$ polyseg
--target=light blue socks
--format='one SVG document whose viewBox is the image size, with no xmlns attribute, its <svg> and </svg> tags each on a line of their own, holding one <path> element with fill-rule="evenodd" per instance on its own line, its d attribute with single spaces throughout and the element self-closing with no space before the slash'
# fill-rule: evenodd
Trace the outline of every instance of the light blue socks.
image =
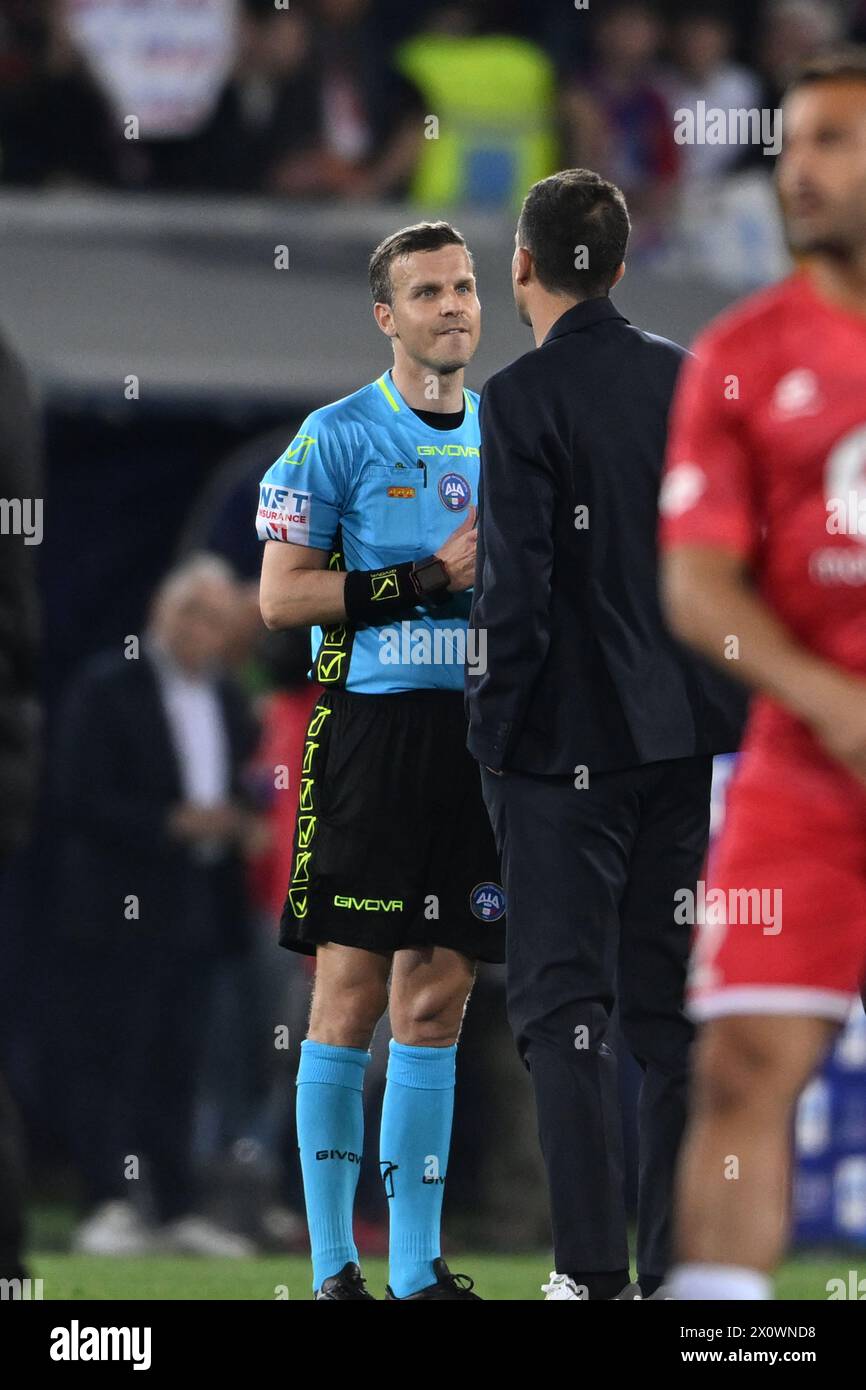
<svg viewBox="0 0 866 1390">
<path fill-rule="evenodd" d="M 360 1049 L 327 1045 L 306 1039 L 302 1044 L 296 1096 L 297 1132 L 312 1253 L 314 1290 L 320 1288 L 323 1280 L 338 1273 L 347 1262 L 359 1263 L 353 1236 L 352 1217 L 364 1140 L 363 1090 L 364 1076 L 371 1054 Z"/>
<path fill-rule="evenodd" d="M 440 1223 L 452 1125 L 457 1047 L 411 1047 L 391 1041 L 381 1125 L 380 1164 L 390 1211 L 390 1286 L 398 1299 L 435 1283 L 431 1261 L 440 1255 Z"/>
</svg>

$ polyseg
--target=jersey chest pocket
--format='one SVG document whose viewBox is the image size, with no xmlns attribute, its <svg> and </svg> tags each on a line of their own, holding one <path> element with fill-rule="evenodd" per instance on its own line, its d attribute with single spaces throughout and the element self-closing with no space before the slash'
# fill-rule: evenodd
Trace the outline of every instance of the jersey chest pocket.
<svg viewBox="0 0 866 1390">
<path fill-rule="evenodd" d="M 364 468 L 355 491 L 354 504 L 359 538 L 382 555 L 383 560 L 390 563 L 429 554 L 431 547 L 425 533 L 430 529 L 425 524 L 425 470 L 417 467 L 367 463 Z"/>
</svg>

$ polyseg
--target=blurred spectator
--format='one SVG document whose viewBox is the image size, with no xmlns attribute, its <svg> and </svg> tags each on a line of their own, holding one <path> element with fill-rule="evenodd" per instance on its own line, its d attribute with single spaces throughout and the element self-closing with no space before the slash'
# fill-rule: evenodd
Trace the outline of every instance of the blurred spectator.
<svg viewBox="0 0 866 1390">
<path fill-rule="evenodd" d="M 249 855 L 249 886 L 254 925 L 254 948 L 239 970 L 234 961 L 218 980 L 199 1124 L 199 1149 L 213 1167 L 211 1206 L 217 1212 L 224 1201 L 234 1208 L 248 1234 L 267 1246 L 308 1248 L 297 1169 L 294 1109 L 290 1102 L 297 1062 L 297 1040 L 304 1035 L 312 977 L 312 961 L 277 948 L 277 930 L 289 879 L 304 744 L 309 717 L 320 687 L 306 678 L 311 663 L 309 630 L 267 633 L 262 627 L 256 584 L 256 616 L 261 637 L 257 664 L 273 686 L 256 704 L 262 733 L 245 775 L 255 803 L 265 809 L 267 831 Z"/>
<path fill-rule="evenodd" d="M 554 67 L 541 48 L 528 40 L 501 32 L 493 4 L 443 4 L 431 15 L 426 30 L 399 47 L 394 59 L 400 71 L 420 91 L 428 130 L 420 144 L 420 158 L 411 185 L 411 196 L 430 210 L 466 202 L 518 207 L 529 185 L 557 168 L 559 152 L 556 131 L 556 96 Z"/>
<path fill-rule="evenodd" d="M 219 961 L 249 949 L 250 930 L 241 853 L 252 822 L 242 795 L 242 771 L 256 736 L 246 701 L 222 671 L 227 650 L 236 639 L 238 592 L 229 569 L 216 557 L 200 556 L 184 562 L 160 586 L 140 653 L 111 653 L 90 662 L 73 681 L 60 719 L 56 760 L 60 840 L 62 927 L 68 939 L 72 982 L 72 1143 L 92 1210 L 75 1237 L 77 1249 L 87 1253 L 131 1254 L 154 1248 L 224 1255 L 247 1253 L 247 1244 L 194 1214 L 196 1196 L 191 1157 L 192 1125 L 213 972 Z M 131 1195 L 143 1156 L 158 1232 L 151 1231 Z"/>
<path fill-rule="evenodd" d="M 309 16 L 296 0 L 289 10 L 275 10 L 272 2 L 245 0 L 239 21 L 237 50 L 232 70 L 213 113 L 196 136 L 181 151 L 175 165 L 176 181 L 183 186 L 229 192 L 314 191 L 319 173 L 318 158 L 322 142 L 322 82 L 311 52 L 312 35 Z"/>
<path fill-rule="evenodd" d="M 755 45 L 755 65 L 760 84 L 758 107 L 774 112 L 780 109 L 785 90 L 797 72 L 821 49 L 835 44 L 843 37 L 844 27 L 841 8 L 832 0 L 822 0 L 819 5 L 812 0 L 769 0 L 762 12 Z M 771 173 L 776 158 L 765 154 L 761 145 L 750 145 L 744 152 L 744 164 Z"/>
<path fill-rule="evenodd" d="M 384 197 L 403 193 L 415 164 L 423 131 L 418 93 L 388 65 L 389 33 L 382 32 L 370 0 L 295 0 L 289 10 L 275 10 L 271 0 L 243 0 L 238 53 L 232 74 L 208 123 L 186 146 L 174 168 L 175 184 L 227 190 L 270 193 L 288 197 Z"/>
<path fill-rule="evenodd" d="M 356 197 L 403 196 L 417 160 L 423 133 L 423 117 L 419 95 L 412 84 L 393 67 L 388 56 L 392 42 L 390 31 L 384 30 L 372 0 L 315 0 L 315 41 L 313 64 L 320 78 L 321 141 L 314 155 L 302 166 L 296 162 L 277 172 L 272 182 L 273 190 L 287 195 L 310 194 Z"/>
<path fill-rule="evenodd" d="M 568 143 L 568 163 L 591 168 L 624 189 L 632 216 L 643 220 L 643 232 L 651 238 L 657 235 L 669 211 L 670 191 L 679 171 L 679 147 L 675 144 L 672 112 L 664 94 L 656 62 L 662 38 L 661 23 L 653 7 L 642 0 L 611 0 L 597 20 L 595 35 L 595 59 L 585 75 L 575 76 L 565 88 L 563 103 Z"/>
<path fill-rule="evenodd" d="M 672 34 L 673 65 L 665 75 L 664 89 L 675 120 L 677 112 L 688 110 L 697 113 L 698 102 L 703 102 L 706 109 L 750 110 L 760 106 L 761 86 L 757 75 L 732 60 L 734 33 L 730 22 L 718 4 L 696 4 L 679 17 L 674 24 Z M 743 162 L 744 150 L 736 144 L 693 143 L 681 147 L 684 177 L 703 181 L 722 174 Z"/>
<path fill-rule="evenodd" d="M 193 135 L 210 113 L 230 65 L 235 43 L 235 19 L 238 0 L 127 0 L 59 0 L 70 30 L 111 103 L 118 129 L 134 116 L 138 128 L 135 134 L 124 132 L 126 140 L 177 140 Z"/>
<path fill-rule="evenodd" d="M 116 182 L 120 138 L 106 100 L 68 33 L 61 0 L 5 0 L 0 16 L 0 177 L 4 183 L 31 185 L 74 182 L 102 184 Z"/>
<path fill-rule="evenodd" d="M 36 420 L 24 372 L 5 344 L 0 340 L 0 493 L 6 507 L 3 541 L 0 550 L 0 879 L 4 876 L 11 857 L 27 840 L 34 806 L 38 774 L 36 697 L 37 603 L 32 549 L 20 527 L 14 531 L 14 508 L 17 501 L 23 512 L 27 501 L 41 505 L 36 495 L 40 490 Z M 22 1263 L 24 1176 L 18 1117 L 0 1067 L 0 1280 L 26 1277 Z"/>
<path fill-rule="evenodd" d="M 277 928 L 288 884 L 304 742 L 312 705 L 320 688 L 306 680 L 311 658 L 309 629 L 268 634 L 261 620 L 258 581 L 239 584 L 235 628 L 224 660 L 240 684 L 252 694 L 265 683 L 268 689 L 255 698 L 259 740 L 244 770 L 244 788 L 261 814 L 246 844 L 248 897 L 251 914 L 251 949 L 241 964 L 232 957 L 218 971 L 199 1122 L 199 1151 L 207 1161 L 216 1161 L 241 1139 L 274 1157 L 277 1145 L 269 1131 L 276 1114 L 281 1135 L 287 1124 L 283 1051 L 275 1050 L 275 1027 L 287 1023 L 286 994 L 295 959 L 277 948 Z M 278 1106 L 273 1097 L 274 1076 L 279 1076 L 281 1091 Z"/>
<path fill-rule="evenodd" d="M 269 835 L 258 853 L 251 857 L 250 870 L 254 899 L 263 916 L 269 918 L 275 932 L 284 903 L 289 882 L 297 807 L 299 779 L 307 727 L 313 706 L 322 688 L 306 678 L 311 664 L 310 635 L 306 628 L 265 634 L 262 643 L 262 661 L 275 687 L 261 701 L 258 708 L 261 730 L 260 740 L 249 769 L 250 777 L 255 780 L 257 798 L 267 809 Z"/>
<path fill-rule="evenodd" d="M 759 36 L 757 64 L 765 83 L 763 104 L 775 108 L 780 105 L 783 93 L 794 76 L 819 49 L 837 43 L 845 33 L 841 9 L 833 0 L 770 0 L 764 10 Z"/>
</svg>

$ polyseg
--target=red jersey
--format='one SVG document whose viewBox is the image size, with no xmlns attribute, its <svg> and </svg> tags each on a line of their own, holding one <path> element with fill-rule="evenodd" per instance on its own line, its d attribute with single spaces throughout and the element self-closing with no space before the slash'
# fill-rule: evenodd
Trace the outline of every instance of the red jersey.
<svg viewBox="0 0 866 1390">
<path fill-rule="evenodd" d="M 806 273 L 797 273 L 773 288 L 753 296 L 718 319 L 695 343 L 696 359 L 685 364 L 675 399 L 666 470 L 661 491 L 661 544 L 665 549 L 684 544 L 721 546 L 747 558 L 762 598 L 802 646 L 841 668 L 866 677 L 866 316 L 839 308 L 818 295 Z M 813 737 L 795 717 L 766 697 L 758 698 L 749 741 L 771 739 L 778 750 Z"/>
</svg>

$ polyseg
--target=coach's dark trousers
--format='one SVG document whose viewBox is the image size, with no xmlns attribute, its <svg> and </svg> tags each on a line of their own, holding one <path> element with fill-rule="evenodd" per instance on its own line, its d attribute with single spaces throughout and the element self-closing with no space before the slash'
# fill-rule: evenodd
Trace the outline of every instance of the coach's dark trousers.
<svg viewBox="0 0 866 1390">
<path fill-rule="evenodd" d="M 573 1275 L 624 1270 L 629 1265 L 623 1184 L 623 1144 L 615 1061 L 607 1036 L 614 999 L 618 1001 L 622 1036 L 643 1070 L 639 1112 L 638 1274 L 646 1278 L 665 1274 L 669 1259 L 671 1199 L 676 1158 L 685 1118 L 687 1072 L 692 1029 L 682 1009 L 691 928 L 674 920 L 676 890 L 696 887 L 707 847 L 712 759 L 698 758 L 662 762 L 624 771 L 591 774 L 588 787 L 576 790 L 573 778 L 482 771 L 484 794 L 499 850 L 507 902 L 508 1014 L 519 1052 L 531 1075 L 550 1194 L 556 1271 Z"/>
</svg>

